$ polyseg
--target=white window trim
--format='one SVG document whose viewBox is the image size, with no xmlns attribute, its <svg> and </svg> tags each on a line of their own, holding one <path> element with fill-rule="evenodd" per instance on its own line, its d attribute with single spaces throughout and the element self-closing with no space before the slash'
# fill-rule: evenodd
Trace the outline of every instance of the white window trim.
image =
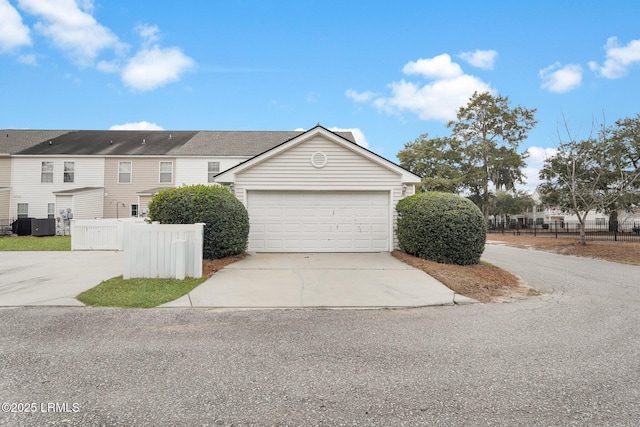
<svg viewBox="0 0 640 427">
<path fill-rule="evenodd" d="M 214 176 L 220 173 L 220 161 L 208 161 L 207 166 L 207 182 L 210 183 L 214 183 L 215 181 Z M 213 172 L 209 171 L 209 165 L 212 163 L 217 163 L 218 165 L 218 170 L 217 172 Z"/>
<path fill-rule="evenodd" d="M 46 184 L 53 184 L 55 179 L 54 173 L 55 171 L 55 165 L 53 161 L 41 161 L 41 183 Z M 52 170 L 47 172 L 43 171 L 43 168 L 45 163 L 50 163 L 52 167 Z M 51 176 L 51 181 L 43 181 L 43 177 L 45 173 Z"/>
<path fill-rule="evenodd" d="M 117 175 L 117 183 L 120 184 L 132 184 L 133 180 L 133 162 L 131 161 L 120 161 L 118 162 Z M 120 165 L 123 163 L 129 163 L 130 165 L 129 178 L 129 182 L 121 182 L 120 179 Z"/>
<path fill-rule="evenodd" d="M 159 164 L 159 183 L 162 184 L 169 184 L 173 183 L 173 161 L 160 161 Z M 171 171 L 169 172 L 162 172 L 162 164 L 165 163 L 169 163 L 171 166 Z M 171 177 L 170 181 L 162 181 L 162 177 L 163 173 L 166 174 L 170 173 Z"/>
<path fill-rule="evenodd" d="M 68 183 L 70 184 L 75 183 L 75 161 L 68 160 L 63 162 L 63 183 Z M 66 164 L 70 164 L 69 163 L 73 165 L 73 169 L 69 172 L 67 172 L 66 168 Z M 65 177 L 67 173 L 71 174 L 72 179 L 71 181 L 67 181 L 66 182 Z"/>
<path fill-rule="evenodd" d="M 27 218 L 29 217 L 28 212 L 29 204 L 27 203 L 17 203 L 16 208 L 16 217 L 19 218 Z M 21 215 L 20 208 L 21 204 L 22 205 L 26 206 L 26 212 L 21 214 L 25 216 L 19 216 Z"/>
<path fill-rule="evenodd" d="M 138 204 L 130 204 L 130 216 L 133 217 L 139 217 L 140 215 L 140 205 Z M 134 206 L 136 209 L 137 215 L 133 215 Z"/>
</svg>

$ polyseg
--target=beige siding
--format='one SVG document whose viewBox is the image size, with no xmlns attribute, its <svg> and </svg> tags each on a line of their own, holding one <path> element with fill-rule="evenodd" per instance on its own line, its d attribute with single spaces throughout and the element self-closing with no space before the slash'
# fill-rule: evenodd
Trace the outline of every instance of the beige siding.
<svg viewBox="0 0 640 427">
<path fill-rule="evenodd" d="M 10 190 L 0 190 L 0 224 L 4 223 L 4 221 L 11 218 L 9 214 Z"/>
<path fill-rule="evenodd" d="M 148 213 L 148 205 L 151 200 L 154 196 L 148 196 L 144 195 L 143 197 L 142 194 L 139 198 L 139 203 L 140 213 Z"/>
<path fill-rule="evenodd" d="M 11 183 L 11 158 L 5 157 L 0 158 L 0 187 L 10 187 Z"/>
<path fill-rule="evenodd" d="M 11 158 L 5 157 L 0 158 L 0 224 L 11 218 L 10 213 L 10 195 L 11 193 L 9 188 L 11 184 L 10 180 L 11 174 Z M 5 190 L 1 188 L 5 186 Z"/>
<path fill-rule="evenodd" d="M 131 208 L 131 204 L 139 204 L 139 196 L 138 192 L 160 187 L 174 187 L 175 179 L 176 158 L 159 158 L 108 158 L 105 160 L 104 185 L 105 189 L 104 206 L 104 218 L 126 217 L 130 216 Z M 160 184 L 160 161 L 173 161 L 174 178 L 172 184 L 165 183 Z M 118 168 L 119 162 L 130 161 L 132 165 L 131 176 L 131 183 L 118 183 Z"/>
<path fill-rule="evenodd" d="M 282 190 L 300 190 L 319 191 L 334 190 L 367 191 L 391 191 L 392 201 L 393 227 L 394 231 L 397 215 L 394 207 L 402 197 L 402 176 L 362 155 L 320 136 L 316 136 L 293 147 L 238 174 L 235 184 L 235 195 L 245 204 L 246 191 L 261 189 Z M 314 167 L 311 163 L 311 156 L 317 152 L 323 152 L 327 157 L 327 164 L 321 168 Z M 393 232 L 393 245 L 397 247 L 397 240 Z"/>
</svg>

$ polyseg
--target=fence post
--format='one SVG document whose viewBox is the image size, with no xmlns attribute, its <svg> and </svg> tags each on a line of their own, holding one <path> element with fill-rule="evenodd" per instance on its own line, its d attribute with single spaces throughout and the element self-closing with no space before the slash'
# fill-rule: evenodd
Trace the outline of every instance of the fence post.
<svg viewBox="0 0 640 427">
<path fill-rule="evenodd" d="M 203 276 L 202 275 L 203 245 L 205 223 L 195 223 L 196 228 L 194 242 L 194 277 L 198 278 Z"/>
<path fill-rule="evenodd" d="M 70 226 L 71 244 L 71 249 L 72 251 L 76 249 L 74 249 L 77 245 L 75 241 L 77 237 L 77 233 L 75 231 L 75 221 L 77 220 L 72 219 L 70 222 Z M 64 223 L 63 225 L 63 236 L 64 234 Z"/>
</svg>

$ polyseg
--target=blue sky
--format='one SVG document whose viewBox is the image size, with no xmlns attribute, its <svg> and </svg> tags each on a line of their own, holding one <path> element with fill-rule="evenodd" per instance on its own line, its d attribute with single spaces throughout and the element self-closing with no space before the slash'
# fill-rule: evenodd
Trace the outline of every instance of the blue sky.
<svg viewBox="0 0 640 427">
<path fill-rule="evenodd" d="M 96 129 L 152 127 L 175 130 L 280 130 L 307 129 L 319 122 L 327 128 L 352 129 L 362 144 L 393 161 L 404 144 L 427 132 L 432 137 L 449 135 L 446 123 L 475 90 L 486 90 L 509 97 L 512 104 L 537 109 L 539 123 L 521 148 L 530 150 L 529 186 L 536 185 L 536 171 L 549 148 L 557 144 L 557 129 L 565 117 L 573 133 L 587 137 L 593 119 L 609 122 L 640 113 L 640 4 L 636 1 L 462 1 L 440 2 L 416 1 L 326 1 L 187 0 L 179 1 L 153 0 L 0 0 L 0 68 L 2 101 L 0 128 L 29 129 Z"/>
</svg>

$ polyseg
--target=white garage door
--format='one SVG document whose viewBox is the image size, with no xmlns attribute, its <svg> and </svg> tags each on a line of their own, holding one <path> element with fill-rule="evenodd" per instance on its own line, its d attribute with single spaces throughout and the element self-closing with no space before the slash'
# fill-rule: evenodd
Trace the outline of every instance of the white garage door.
<svg viewBox="0 0 640 427">
<path fill-rule="evenodd" d="M 385 192 L 336 192 L 292 191 L 248 191 L 248 210 L 250 221 L 249 250 L 259 252 L 377 252 L 389 250 L 389 194 Z"/>
</svg>

